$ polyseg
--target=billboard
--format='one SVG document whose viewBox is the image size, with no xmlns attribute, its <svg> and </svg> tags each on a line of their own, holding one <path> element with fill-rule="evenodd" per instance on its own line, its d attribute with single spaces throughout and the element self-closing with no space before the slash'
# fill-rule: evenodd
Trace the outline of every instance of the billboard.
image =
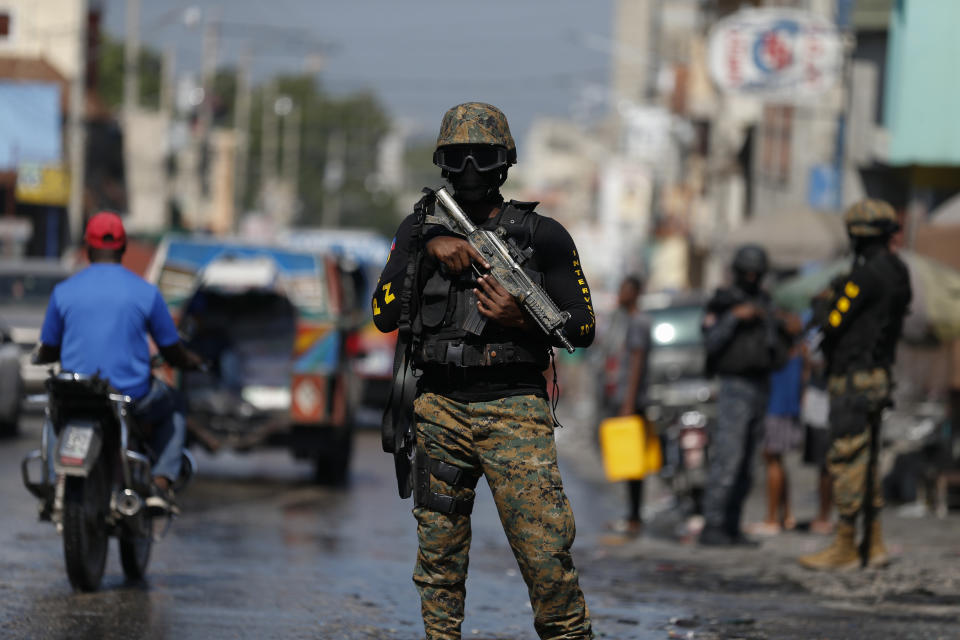
<svg viewBox="0 0 960 640">
<path fill-rule="evenodd" d="M 0 170 L 11 171 L 24 163 L 55 164 L 62 160 L 62 141 L 60 101 L 60 87 L 55 84 L 0 81 Z"/>
<path fill-rule="evenodd" d="M 710 31 L 708 54 L 711 77 L 721 90 L 734 93 L 791 99 L 814 98 L 834 86 L 840 74 L 843 60 L 843 42 L 835 25 L 826 19 L 801 10 L 779 9 L 749 9 L 740 11 L 718 22 Z"/>
</svg>

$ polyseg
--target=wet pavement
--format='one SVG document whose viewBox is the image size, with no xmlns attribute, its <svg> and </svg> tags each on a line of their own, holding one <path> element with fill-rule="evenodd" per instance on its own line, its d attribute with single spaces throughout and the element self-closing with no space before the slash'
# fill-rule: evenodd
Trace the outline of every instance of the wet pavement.
<svg viewBox="0 0 960 640">
<path fill-rule="evenodd" d="M 35 502 L 19 484 L 19 459 L 38 441 L 39 423 L 31 418 L 19 439 L 0 441 L 0 537 L 0 638 L 178 638 L 248 638 L 421 639 L 418 597 L 410 577 L 417 547 L 410 502 L 397 499 L 390 459 L 380 451 L 377 433 L 363 432 L 358 439 L 351 482 L 342 490 L 311 485 L 311 466 L 277 450 L 241 455 L 199 456 L 202 474 L 182 497 L 184 513 L 164 540 L 155 546 L 146 584 L 125 585 L 114 545 L 100 592 L 74 595 L 64 573 L 61 541 L 51 524 L 37 522 Z M 786 537 L 757 551 L 732 554 L 677 544 L 651 535 L 631 540 L 610 537 L 603 525 L 620 509 L 620 488 L 603 484 L 574 427 L 560 434 L 565 482 L 577 519 L 578 537 L 574 550 L 598 637 L 619 639 L 708 638 L 960 638 L 957 625 L 960 608 L 960 557 L 956 545 L 959 519 L 920 522 L 932 532 L 929 545 L 917 549 L 898 545 L 903 557 L 891 570 L 823 580 L 794 570 L 789 556 L 823 543 L 822 538 Z M 464 639 L 536 639 L 525 589 L 503 535 L 488 489 L 481 487 L 475 512 Z M 891 581 L 911 587 L 897 592 Z"/>
</svg>

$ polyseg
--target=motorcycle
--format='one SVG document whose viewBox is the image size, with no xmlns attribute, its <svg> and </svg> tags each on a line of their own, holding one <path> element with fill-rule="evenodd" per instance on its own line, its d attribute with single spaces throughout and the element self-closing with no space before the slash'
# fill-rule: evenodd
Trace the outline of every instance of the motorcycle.
<svg viewBox="0 0 960 640">
<path fill-rule="evenodd" d="M 99 588 L 104 573 L 109 537 L 117 537 L 123 571 L 128 580 L 135 581 L 145 577 L 153 543 L 165 534 L 176 513 L 146 508 L 145 500 L 152 490 L 151 461 L 148 433 L 149 425 L 139 424 L 132 416 L 133 399 L 111 388 L 103 378 L 61 371 L 47 379 L 47 420 L 52 429 L 44 428 L 40 449 L 27 454 L 21 465 L 23 482 L 28 491 L 41 500 L 41 519 L 52 521 L 62 535 L 67 575 L 73 588 L 80 591 L 93 591 Z M 185 449 L 180 477 L 173 484 L 174 490 L 181 490 L 189 483 L 196 471 L 196 462 Z M 50 482 L 48 452 L 53 451 L 52 467 L 57 480 Z M 39 481 L 32 481 L 31 466 L 40 466 Z M 56 437 L 56 443 L 47 442 L 50 437 Z M 157 533 L 164 519 L 167 524 Z"/>
<path fill-rule="evenodd" d="M 691 514 L 701 514 L 703 492 L 706 481 L 709 439 L 708 427 L 713 417 L 715 390 L 710 382 L 703 380 L 690 380 L 658 385 L 651 388 L 651 403 L 647 406 L 646 414 L 649 421 L 659 424 L 664 454 L 664 463 L 660 475 L 672 491 L 675 503 L 685 512 Z"/>
</svg>

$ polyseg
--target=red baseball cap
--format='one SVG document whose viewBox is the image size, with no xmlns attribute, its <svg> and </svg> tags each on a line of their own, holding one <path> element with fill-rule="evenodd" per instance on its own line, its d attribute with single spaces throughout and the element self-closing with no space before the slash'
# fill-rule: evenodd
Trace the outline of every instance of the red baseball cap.
<svg viewBox="0 0 960 640">
<path fill-rule="evenodd" d="M 116 214 L 109 212 L 98 212 L 88 222 L 85 234 L 85 242 L 89 247 L 97 249 L 120 249 L 126 245 L 126 233 L 121 218 Z"/>
</svg>

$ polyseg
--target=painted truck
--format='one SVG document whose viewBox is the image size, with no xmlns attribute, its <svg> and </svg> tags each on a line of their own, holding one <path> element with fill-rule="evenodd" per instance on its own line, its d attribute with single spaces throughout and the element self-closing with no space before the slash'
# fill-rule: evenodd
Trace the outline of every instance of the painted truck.
<svg viewBox="0 0 960 640">
<path fill-rule="evenodd" d="M 243 451 L 266 446 L 286 446 L 296 457 L 313 460 L 317 482 L 337 485 L 347 479 L 353 436 L 351 410 L 348 399 L 352 376 L 345 348 L 355 338 L 344 299 L 344 277 L 333 255 L 206 237 L 170 236 L 159 245 L 148 275 L 164 296 L 186 344 L 210 362 L 210 371 L 182 373 L 177 381 L 188 402 L 190 439 L 212 451 L 225 448 Z"/>
<path fill-rule="evenodd" d="M 282 234 L 278 240 L 281 245 L 294 250 L 336 256 L 345 277 L 345 307 L 352 309 L 353 324 L 357 329 L 346 346 L 356 383 L 351 401 L 357 426 L 375 427 L 379 425 L 392 386 L 393 360 L 398 332 L 381 333 L 373 323 L 370 302 L 379 277 L 391 251 L 391 241 L 386 237 L 367 229 L 339 229 L 297 228 Z"/>
</svg>

